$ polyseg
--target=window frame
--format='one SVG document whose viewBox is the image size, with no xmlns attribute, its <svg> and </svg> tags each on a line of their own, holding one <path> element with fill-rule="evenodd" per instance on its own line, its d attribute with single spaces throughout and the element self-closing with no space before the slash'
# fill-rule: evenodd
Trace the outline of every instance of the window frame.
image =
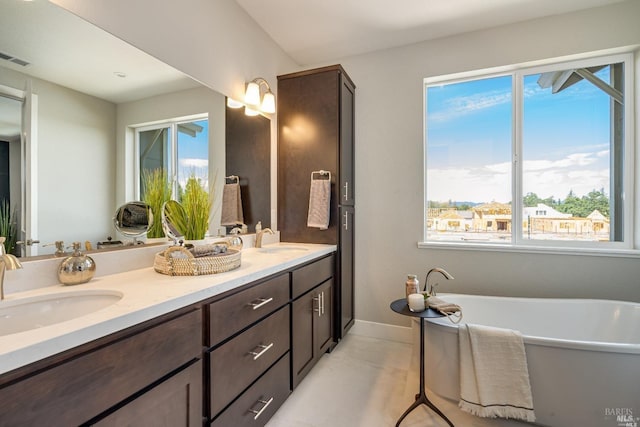
<svg viewBox="0 0 640 427">
<path fill-rule="evenodd" d="M 141 171 L 140 164 L 140 133 L 146 131 L 167 128 L 169 129 L 169 147 L 168 151 L 169 159 L 169 169 L 167 172 L 168 176 L 172 181 L 172 199 L 176 199 L 178 192 L 177 172 L 178 162 L 178 125 L 191 122 L 205 120 L 209 120 L 209 115 L 205 113 L 186 116 L 132 126 L 134 134 L 134 178 L 135 180 L 134 193 L 135 200 L 140 200 L 141 192 L 140 183 L 141 179 L 140 175 Z"/>
<path fill-rule="evenodd" d="M 558 58 L 550 60 L 434 77 L 425 78 L 422 85 L 423 95 L 423 232 L 422 241 L 417 245 L 421 248 L 441 248 L 522 251 L 526 252 L 606 254 L 640 255 L 636 231 L 639 220 L 636 205 L 636 170 L 640 165 L 640 161 L 637 156 L 635 129 L 635 59 L 632 50 L 604 55 L 593 54 L 566 59 Z M 623 241 L 619 242 L 606 242 L 570 241 L 525 239 L 523 232 L 523 163 L 521 159 L 523 151 L 523 141 L 524 77 L 533 74 L 616 63 L 624 63 L 624 97 L 626 101 L 624 105 L 624 135 L 623 142 L 624 156 L 622 161 Z M 476 80 L 493 78 L 503 76 L 512 76 L 512 116 L 511 187 L 512 201 L 520 201 L 512 211 L 511 242 L 498 242 L 432 241 L 427 240 L 428 179 L 427 174 L 428 146 L 427 90 L 432 86 L 460 83 Z M 614 171 L 611 167 L 610 183 L 613 178 Z"/>
</svg>

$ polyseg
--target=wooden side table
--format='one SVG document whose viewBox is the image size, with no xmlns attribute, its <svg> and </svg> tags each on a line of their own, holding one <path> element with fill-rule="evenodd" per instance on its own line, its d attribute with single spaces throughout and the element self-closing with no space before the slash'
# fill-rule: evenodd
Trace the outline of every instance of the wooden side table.
<svg viewBox="0 0 640 427">
<path fill-rule="evenodd" d="M 425 391 L 425 383 L 424 376 L 425 372 L 424 359 L 425 344 L 424 339 L 424 319 L 429 318 L 442 317 L 444 315 L 430 308 L 421 312 L 412 312 L 409 308 L 406 299 L 404 298 L 392 302 L 389 307 L 395 312 L 403 315 L 420 318 L 420 382 L 419 391 L 416 395 L 416 400 L 402 415 L 396 423 L 396 427 L 399 427 L 404 418 L 412 411 L 421 404 L 424 404 L 445 420 L 450 427 L 456 427 L 427 397 Z"/>
</svg>

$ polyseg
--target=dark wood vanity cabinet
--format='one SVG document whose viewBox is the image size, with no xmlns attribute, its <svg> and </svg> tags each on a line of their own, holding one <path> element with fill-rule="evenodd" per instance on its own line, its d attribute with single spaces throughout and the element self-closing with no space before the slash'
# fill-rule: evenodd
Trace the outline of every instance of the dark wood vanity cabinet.
<svg viewBox="0 0 640 427">
<path fill-rule="evenodd" d="M 4 374 L 0 376 L 0 426 L 143 426 L 200 427 L 204 424 L 219 427 L 264 425 L 288 397 L 292 390 L 333 343 L 333 300 L 336 256 L 332 253 L 228 292 L 115 333 Z"/>
<path fill-rule="evenodd" d="M 332 255 L 300 268 L 292 272 L 292 292 L 293 290 L 291 333 L 292 361 L 292 389 L 296 387 L 333 343 L 333 301 L 334 283 L 333 274 L 335 267 L 335 257 Z"/>
<path fill-rule="evenodd" d="M 264 425 L 290 394 L 290 364 L 289 360 L 290 340 L 290 273 L 286 272 L 250 285 L 246 288 L 217 300 L 207 305 L 209 324 L 206 355 L 207 369 L 204 380 L 208 383 L 207 416 L 211 426 L 226 426 Z"/>
<path fill-rule="evenodd" d="M 155 319 L 24 367 L 0 377 L 0 424 L 10 426 L 57 426 L 86 425 L 116 426 L 127 425 L 145 426 L 162 425 L 165 413 L 173 426 L 193 427 L 202 425 L 202 381 L 201 346 L 202 317 L 201 310 L 190 308 Z"/>
<path fill-rule="evenodd" d="M 282 241 L 333 244 L 338 245 L 338 256 L 336 264 L 333 307 L 334 311 L 334 340 L 339 341 L 354 323 L 354 283 L 353 279 L 355 194 L 354 175 L 354 124 L 355 84 L 340 65 L 336 65 L 278 76 L 278 226 Z M 332 175 L 329 228 L 325 230 L 307 227 L 307 221 L 311 173 L 320 170 L 330 171 Z"/>
</svg>

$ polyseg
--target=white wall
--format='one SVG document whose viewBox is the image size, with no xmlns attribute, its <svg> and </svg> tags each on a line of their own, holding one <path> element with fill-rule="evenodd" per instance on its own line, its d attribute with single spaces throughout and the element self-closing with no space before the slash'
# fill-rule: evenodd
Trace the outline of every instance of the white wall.
<svg viewBox="0 0 640 427">
<path fill-rule="evenodd" d="M 166 120 L 198 114 L 207 113 L 209 117 L 209 160 L 210 182 L 215 182 L 215 200 L 212 210 L 213 217 L 211 223 L 210 230 L 213 234 L 218 230 L 220 222 L 221 203 L 225 172 L 225 97 L 221 94 L 204 87 L 196 88 L 153 97 L 138 101 L 120 104 L 117 108 L 117 170 L 116 206 L 131 200 L 137 200 L 134 196 L 135 176 L 135 168 L 134 133 L 131 125 L 147 124 L 152 121 Z"/>
<path fill-rule="evenodd" d="M 356 318 L 363 320 L 404 325 L 407 321 L 389 311 L 388 302 L 403 296 L 405 275 L 412 272 L 423 276 L 432 266 L 442 266 L 456 276 L 456 280 L 442 284 L 441 291 L 509 295 L 613 298 L 640 301 L 640 259 L 625 258 L 545 255 L 449 250 L 417 249 L 416 243 L 422 238 L 423 187 L 422 82 L 425 77 L 498 66 L 640 43 L 639 2 L 631 0 L 603 8 L 536 20 L 336 61 L 341 62 L 356 84 Z M 275 86 L 275 75 L 298 69 L 232 0 L 190 0 L 163 7 L 153 0 L 97 0 L 90 2 L 79 0 L 54 1 L 219 91 L 233 97 L 241 93 L 245 81 L 260 74 Z M 179 14 L 173 31 L 154 31 L 142 22 L 167 22 Z M 272 138 L 275 138 L 275 124 L 272 120 Z"/>
<path fill-rule="evenodd" d="M 27 79 L 32 81 L 33 92 L 38 95 L 38 145 L 37 152 L 38 164 L 36 189 L 38 200 L 38 234 L 32 237 L 44 244 L 63 239 L 68 246 L 73 241 L 88 241 L 95 242 L 105 239 L 112 229 L 111 220 L 113 214 L 112 199 L 104 196 L 115 193 L 115 178 L 112 171 L 115 167 L 115 121 L 116 107 L 112 103 L 4 68 L 1 78 L 3 84 L 20 89 L 24 88 Z M 39 248 L 39 253 L 53 253 L 55 247 Z"/>
<path fill-rule="evenodd" d="M 432 267 L 442 266 L 456 277 L 453 281 L 440 280 L 440 291 L 481 294 L 556 297 L 602 298 L 640 301 L 640 258 L 624 258 L 425 249 L 418 249 L 416 245 L 423 237 L 423 78 L 624 46 L 640 44 L 640 27 L 637 22 L 640 11 L 640 2 L 632 1 L 603 8 L 531 21 L 344 59 L 340 61 L 356 84 L 356 317 L 362 320 L 405 325 L 406 320 L 387 309 L 389 302 L 403 296 L 406 273 L 417 273 L 424 284 L 425 273 Z"/>
</svg>

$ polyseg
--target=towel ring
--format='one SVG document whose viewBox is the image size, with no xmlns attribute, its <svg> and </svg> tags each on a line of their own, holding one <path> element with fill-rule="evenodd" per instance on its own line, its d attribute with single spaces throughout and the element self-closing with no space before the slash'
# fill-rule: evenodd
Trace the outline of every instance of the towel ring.
<svg viewBox="0 0 640 427">
<path fill-rule="evenodd" d="M 225 177 L 225 179 L 230 181 L 232 181 L 227 183 L 234 183 L 234 182 L 239 184 L 239 177 L 235 175 L 233 175 Z"/>
<path fill-rule="evenodd" d="M 331 181 L 331 172 L 323 170 L 318 170 L 320 171 L 315 171 L 311 172 L 311 180 L 318 179 L 318 180 L 322 178 L 320 177 L 327 177 L 327 180 Z M 314 175 L 320 175 L 316 178 L 314 178 Z"/>
</svg>

